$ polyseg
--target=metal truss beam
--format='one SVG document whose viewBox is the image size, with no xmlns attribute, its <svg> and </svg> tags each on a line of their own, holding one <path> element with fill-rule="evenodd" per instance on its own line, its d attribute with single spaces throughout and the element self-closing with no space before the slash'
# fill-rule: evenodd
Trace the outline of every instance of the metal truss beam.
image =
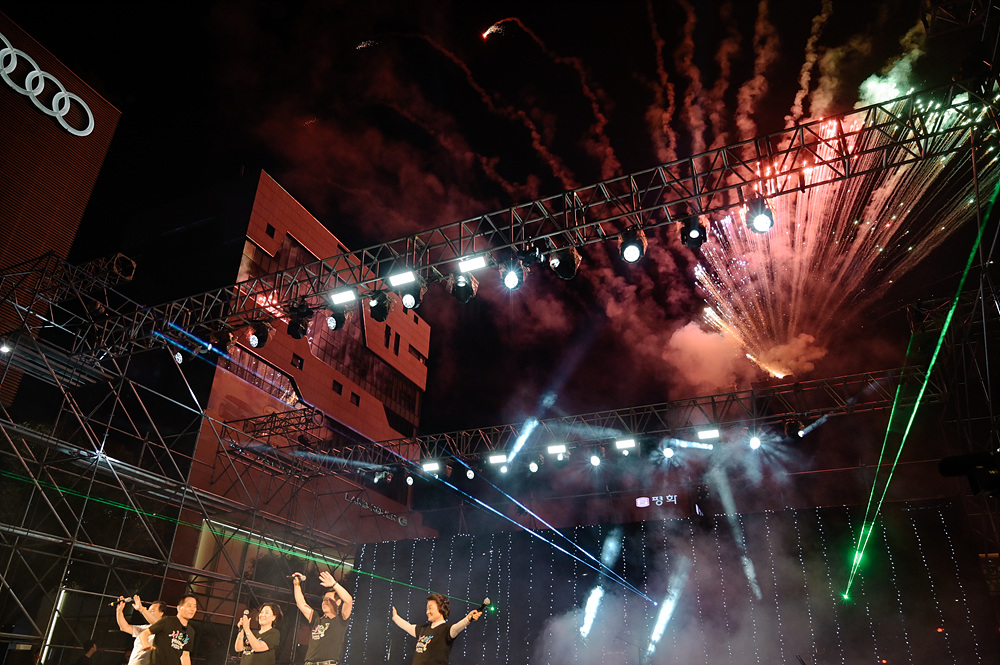
<svg viewBox="0 0 1000 665">
<path fill-rule="evenodd" d="M 362 295 L 384 289 L 387 276 L 404 266 L 418 271 L 426 281 L 437 281 L 452 271 L 450 264 L 467 255 L 487 254 L 492 258 L 533 246 L 543 254 L 568 246 L 579 247 L 612 239 L 627 227 L 638 225 L 648 230 L 696 216 L 720 213 L 738 206 L 757 189 L 776 196 L 970 149 L 970 137 L 984 121 L 996 122 L 996 109 L 960 85 L 953 84 L 741 142 L 649 169 L 307 264 L 157 306 L 115 309 L 97 321 L 52 321 L 53 325 L 74 330 L 70 352 L 96 357 L 131 353 L 164 343 L 164 336 L 189 345 L 258 322 L 285 316 L 291 304 L 305 302 L 315 307 L 329 306 L 326 297 L 332 292 L 349 286 Z"/>
</svg>

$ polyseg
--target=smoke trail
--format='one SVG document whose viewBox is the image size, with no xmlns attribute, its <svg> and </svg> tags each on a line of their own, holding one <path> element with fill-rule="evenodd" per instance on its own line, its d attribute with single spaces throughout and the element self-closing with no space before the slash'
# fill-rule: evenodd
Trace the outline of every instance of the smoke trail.
<svg viewBox="0 0 1000 665">
<path fill-rule="evenodd" d="M 907 93 L 911 86 L 914 63 L 924 54 L 923 48 L 926 36 L 923 24 L 919 21 L 899 40 L 905 51 L 890 61 L 883 69 L 883 75 L 875 74 L 864 81 L 859 91 L 859 100 L 854 108 L 858 108 L 890 100 Z"/>
<path fill-rule="evenodd" d="M 726 35 L 720 43 L 715 58 L 720 70 L 719 76 L 706 100 L 708 107 L 708 114 L 712 129 L 713 139 L 711 143 L 711 149 L 719 148 L 729 143 L 729 134 L 727 130 L 727 119 L 725 95 L 729 88 L 732 68 L 732 59 L 740 50 L 742 39 L 737 26 L 733 18 L 733 4 L 728 0 L 721 5 L 719 12 L 721 18 L 726 27 Z"/>
<path fill-rule="evenodd" d="M 768 87 L 766 72 L 779 56 L 778 46 L 779 40 L 776 30 L 769 20 L 768 0 L 760 0 L 758 7 L 758 14 L 755 22 L 754 49 L 755 56 L 753 77 L 740 87 L 737 97 L 737 108 L 735 116 L 739 141 L 755 137 L 757 133 L 757 126 L 753 117 L 757 110 L 757 104 L 767 91 Z"/>
<path fill-rule="evenodd" d="M 812 72 L 818 58 L 817 45 L 826 23 L 833 11 L 833 5 L 832 0 L 823 0 L 821 12 L 812 19 L 811 31 L 805 47 L 805 58 L 799 73 L 799 88 L 792 105 L 790 113 L 786 117 L 786 128 L 794 125 L 803 116 L 803 108 L 802 103 L 809 91 Z"/>
<path fill-rule="evenodd" d="M 575 57 L 559 56 L 552 52 L 535 32 L 530 29 L 517 17 L 508 17 L 497 22 L 487 30 L 484 36 L 501 31 L 504 23 L 510 22 L 516 25 L 537 44 L 544 54 L 556 63 L 569 65 L 577 72 L 582 91 L 590 106 L 595 122 L 590 128 L 590 135 L 585 143 L 587 151 L 598 159 L 601 166 L 601 180 L 609 179 L 620 173 L 621 168 L 605 130 L 608 121 L 601 109 L 601 105 L 599 101 L 600 91 L 595 91 L 585 67 L 580 59 Z"/>
<path fill-rule="evenodd" d="M 706 145 L 704 135 L 706 127 L 702 105 L 703 89 L 701 78 L 701 73 L 693 61 L 695 52 L 694 35 L 697 19 L 693 6 L 686 0 L 678 0 L 686 15 L 683 31 L 683 36 L 675 54 L 675 64 L 678 70 L 686 76 L 690 82 L 683 96 L 681 110 L 681 117 L 692 137 L 690 152 L 694 154 L 704 153 Z"/>
<path fill-rule="evenodd" d="M 666 44 L 659 34 L 651 0 L 647 0 L 646 5 L 654 48 L 657 79 L 652 85 L 654 100 L 646 114 L 652 140 L 656 150 L 658 160 L 662 163 L 676 161 L 677 136 L 671 126 L 676 108 L 674 85 L 669 80 L 664 61 L 664 52 Z"/>
</svg>

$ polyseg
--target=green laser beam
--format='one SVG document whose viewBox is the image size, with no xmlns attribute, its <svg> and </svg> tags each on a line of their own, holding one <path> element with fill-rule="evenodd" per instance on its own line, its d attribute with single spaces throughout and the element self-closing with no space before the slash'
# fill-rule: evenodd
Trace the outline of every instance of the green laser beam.
<svg viewBox="0 0 1000 665">
<path fill-rule="evenodd" d="M 868 515 L 878 515 L 888 493 L 888 487 L 910 433 L 918 411 L 921 404 L 939 355 L 944 345 L 945 338 L 958 306 L 965 283 L 970 272 L 983 237 L 987 223 L 991 219 L 994 206 L 1000 192 L 1000 181 L 994 188 L 981 222 L 978 227 L 977 234 L 958 285 L 955 296 L 945 318 L 926 372 L 901 438 L 898 449 L 881 495 L 873 511 L 872 500 L 875 494 L 874 485 L 866 510 L 865 523 L 868 527 Z M 861 559 L 870 539 L 873 528 L 868 528 L 866 533 L 864 525 L 858 539 L 859 545 L 849 576 L 847 586 L 843 594 L 845 599 L 849 596 L 850 590 L 859 568 Z M 894 413 L 902 390 L 902 381 L 898 387 L 891 414 Z M 888 427 L 880 456 L 880 464 L 888 442 L 890 431 Z M 893 421 L 890 414 L 890 426 Z"/>
</svg>

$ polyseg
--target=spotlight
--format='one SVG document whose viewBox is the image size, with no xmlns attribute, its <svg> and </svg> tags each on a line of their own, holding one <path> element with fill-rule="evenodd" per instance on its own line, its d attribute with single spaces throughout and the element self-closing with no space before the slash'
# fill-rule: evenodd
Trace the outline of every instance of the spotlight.
<svg viewBox="0 0 1000 665">
<path fill-rule="evenodd" d="M 414 484 L 414 480 L 412 475 L 407 475 L 405 481 L 407 485 L 411 486 Z"/>
<path fill-rule="evenodd" d="M 747 213 L 746 218 L 749 228 L 754 231 L 761 234 L 765 233 L 774 226 L 774 218 L 766 199 L 762 198 L 756 198 L 747 202 Z"/>
<path fill-rule="evenodd" d="M 333 309 L 328 315 L 326 321 L 328 329 L 332 331 L 341 330 L 345 325 L 347 317 L 347 311 L 340 309 Z"/>
<path fill-rule="evenodd" d="M 706 241 L 706 230 L 704 226 L 700 224 L 697 218 L 690 218 L 683 223 L 681 234 L 681 240 L 684 245 L 690 249 L 698 249 Z"/>
<path fill-rule="evenodd" d="M 304 300 L 291 303 L 288 308 L 289 318 L 287 329 L 288 334 L 294 339 L 301 339 L 306 336 L 313 311 Z"/>
<path fill-rule="evenodd" d="M 12 348 L 5 339 L 4 341 L 0 342 L 0 353 L 7 354 L 11 352 Z"/>
<path fill-rule="evenodd" d="M 628 263 L 634 263 L 640 260 L 644 255 L 647 248 L 647 240 L 645 235 L 641 228 L 636 225 L 627 229 L 621 234 L 619 250 L 623 260 Z"/>
<path fill-rule="evenodd" d="M 452 276 L 449 282 L 449 288 L 452 294 L 460 303 L 464 304 L 477 295 L 479 285 L 478 280 L 471 274 L 459 273 Z"/>
<path fill-rule="evenodd" d="M 475 472 L 474 472 L 471 468 L 467 469 L 466 474 L 467 479 L 472 480 L 475 478 Z"/>
<path fill-rule="evenodd" d="M 752 450 L 756 450 L 760 448 L 761 444 L 761 439 L 757 436 L 752 436 L 749 441 L 749 445 Z"/>
<path fill-rule="evenodd" d="M 427 289 L 426 284 L 417 276 L 413 281 L 406 284 L 403 288 L 399 289 L 400 299 L 404 309 L 409 310 L 418 308 Z"/>
<path fill-rule="evenodd" d="M 511 259 L 502 265 L 500 270 L 503 285 L 509 290 L 513 291 L 521 287 L 524 281 L 526 271 L 521 261 L 517 259 Z"/>
<path fill-rule="evenodd" d="M 499 469 L 501 473 L 506 474 L 508 471 L 508 467 L 505 463 L 504 465 L 499 468 L 501 469 Z"/>
<path fill-rule="evenodd" d="M 251 324 L 251 331 L 248 337 L 248 341 L 251 347 L 256 348 L 263 348 L 267 341 L 272 327 L 266 322 L 258 321 Z"/>
<path fill-rule="evenodd" d="M 173 358 L 177 364 L 182 364 L 184 360 L 184 357 L 181 351 L 175 351 L 173 354 Z"/>
<path fill-rule="evenodd" d="M 572 279 L 576 274 L 582 258 L 574 246 L 569 246 L 550 253 L 548 259 L 550 268 L 562 279 L 567 280 Z"/>
<path fill-rule="evenodd" d="M 391 302 L 387 293 L 383 291 L 378 291 L 372 295 L 369 301 L 369 311 L 372 318 L 376 321 L 383 322 L 387 319 L 390 309 Z"/>
<path fill-rule="evenodd" d="M 662 453 L 664 458 L 669 459 L 673 457 L 674 455 L 674 451 L 672 448 L 668 447 L 663 449 Z"/>
<path fill-rule="evenodd" d="M 601 458 L 597 455 L 592 455 L 590 459 L 592 466 L 596 467 L 600 465 L 601 463 Z"/>
<path fill-rule="evenodd" d="M 537 472 L 539 468 L 539 464 L 535 461 L 533 461 L 529 463 L 529 471 L 533 473 Z"/>
</svg>

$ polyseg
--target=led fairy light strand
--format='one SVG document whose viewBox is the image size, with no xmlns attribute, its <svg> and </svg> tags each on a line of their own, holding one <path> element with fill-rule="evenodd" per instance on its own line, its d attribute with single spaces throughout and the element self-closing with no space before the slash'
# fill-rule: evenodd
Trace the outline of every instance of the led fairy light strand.
<svg viewBox="0 0 1000 665">
<path fill-rule="evenodd" d="M 773 589 L 774 590 L 773 597 L 775 605 L 775 619 L 776 619 L 778 643 L 782 662 L 787 662 L 790 660 L 785 655 L 786 647 L 784 631 L 782 623 L 781 610 L 781 604 L 779 603 L 778 592 L 779 584 L 781 579 L 776 568 L 774 535 L 772 534 L 771 521 L 775 515 L 775 511 L 765 511 L 763 515 L 765 530 L 765 539 L 770 567 Z"/>
<path fill-rule="evenodd" d="M 814 515 L 820 537 L 822 555 L 827 581 L 827 592 L 834 617 L 833 628 L 836 638 L 836 644 L 840 657 L 841 665 L 846 665 L 843 641 L 843 635 L 839 618 L 841 603 L 837 602 L 839 595 L 835 589 L 835 584 L 832 573 L 833 568 L 831 564 L 830 545 L 830 540 L 827 536 L 823 516 L 817 508 Z M 846 507 L 841 509 L 847 511 Z"/>
<path fill-rule="evenodd" d="M 805 599 L 810 639 L 810 646 L 814 651 L 816 643 L 816 638 L 813 611 L 813 599 L 808 582 L 808 575 L 803 546 L 803 538 L 799 524 L 799 511 L 792 511 L 791 515 L 797 542 L 797 550 L 798 558 L 802 575 L 802 594 Z"/>
<path fill-rule="evenodd" d="M 889 579 L 896 598 L 896 609 L 900 616 L 905 616 L 905 611 L 902 590 L 902 586 L 900 582 L 894 552 L 894 548 L 888 546 L 888 542 L 885 550 L 890 572 Z M 914 655 L 907 622 L 900 622 L 900 629 L 902 633 L 907 659 L 910 663 L 914 663 Z"/>
<path fill-rule="evenodd" d="M 948 527 L 949 526 L 941 509 L 938 507 L 937 514 L 943 531 L 949 547 L 950 555 L 947 560 L 954 566 L 955 572 L 955 578 L 957 582 L 961 596 L 961 607 L 964 608 L 966 619 L 963 625 L 969 627 L 975 625 L 971 612 L 969 599 L 962 581 L 962 576 L 958 564 L 958 558 L 952 534 Z M 975 652 L 976 661 L 983 662 L 983 655 L 981 651 L 979 641 L 975 639 L 974 631 L 971 636 Z"/>
<path fill-rule="evenodd" d="M 900 441 L 898 449 L 883 490 L 871 515 L 877 515 L 888 493 L 889 482 L 896 468 L 918 412 L 938 358 L 940 354 L 959 303 L 964 286 L 978 253 L 987 224 L 992 220 L 995 203 L 1000 192 L 1000 180 L 995 185 L 987 206 L 977 230 L 977 234 L 958 285 L 950 308 L 946 316 L 925 373 L 925 377 L 915 398 Z M 860 559 L 871 536 L 871 528 L 867 528 L 867 533 L 863 530 L 859 540 L 859 544 L 844 595 L 847 596 L 860 564 Z M 888 440 L 888 429 L 883 447 L 885 447 Z M 869 513 L 866 509 L 866 522 Z M 897 400 L 899 396 L 899 390 L 897 390 Z"/>
<path fill-rule="evenodd" d="M 720 596 L 722 607 L 722 614 L 725 625 L 725 634 L 731 634 L 730 627 L 729 609 L 726 592 L 727 588 L 722 544 L 720 538 L 720 531 L 717 529 L 713 531 L 715 538 L 716 557 L 718 564 L 718 586 L 721 591 Z M 730 640 L 726 640 L 725 645 L 731 663 L 733 659 L 732 644 Z"/>
<path fill-rule="evenodd" d="M 925 573 L 924 577 L 927 581 L 929 585 L 929 597 L 933 599 L 939 626 L 945 626 L 945 613 L 941 605 L 940 599 L 934 581 L 933 571 L 934 567 L 928 560 L 926 548 L 924 546 L 924 540 L 915 522 L 915 518 L 911 516 L 911 528 L 918 544 L 918 548 Z M 952 647 L 951 637 L 948 630 L 944 630 L 941 634 L 944 640 L 945 647 L 952 662 L 958 662 L 957 656 Z"/>
</svg>

